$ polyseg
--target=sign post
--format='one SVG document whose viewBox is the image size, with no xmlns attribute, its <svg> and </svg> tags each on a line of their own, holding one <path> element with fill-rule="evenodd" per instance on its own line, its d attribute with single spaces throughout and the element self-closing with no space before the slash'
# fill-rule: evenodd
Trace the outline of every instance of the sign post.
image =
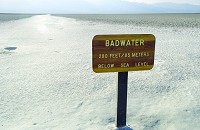
<svg viewBox="0 0 200 130">
<path fill-rule="evenodd" d="M 118 85 L 117 100 L 117 115 L 116 126 L 118 127 L 122 127 L 126 126 L 126 119 L 127 103 L 127 88 L 128 76 L 128 72 L 118 72 Z"/>
<path fill-rule="evenodd" d="M 117 100 L 117 108 L 116 127 L 118 127 L 114 130 L 132 130 L 132 129 L 126 126 L 127 101 L 127 89 L 128 75 L 128 71 L 148 70 L 152 69 L 154 64 L 155 44 L 155 36 L 151 34 L 125 34 L 121 35 L 97 35 L 93 38 L 92 43 L 92 53 L 93 71 L 97 73 L 110 72 L 118 72 L 118 77 Z"/>
</svg>

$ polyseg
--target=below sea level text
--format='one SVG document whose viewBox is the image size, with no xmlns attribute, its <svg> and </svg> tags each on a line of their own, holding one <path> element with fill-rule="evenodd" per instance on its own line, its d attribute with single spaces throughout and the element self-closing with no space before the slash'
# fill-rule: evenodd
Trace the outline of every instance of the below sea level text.
<svg viewBox="0 0 200 130">
<path fill-rule="evenodd" d="M 115 68 L 115 64 L 98 64 L 98 68 L 103 69 Z M 149 66 L 148 62 L 138 62 L 133 64 L 135 65 L 133 66 L 132 67 L 142 67 Z M 123 68 L 127 68 L 131 67 L 130 64 L 128 63 L 120 63 L 120 67 Z"/>
</svg>

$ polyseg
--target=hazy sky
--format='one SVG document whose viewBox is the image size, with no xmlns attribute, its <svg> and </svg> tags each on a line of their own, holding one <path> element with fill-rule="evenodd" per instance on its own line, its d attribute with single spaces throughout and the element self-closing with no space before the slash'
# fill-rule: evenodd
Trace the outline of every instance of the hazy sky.
<svg viewBox="0 0 200 130">
<path fill-rule="evenodd" d="M 92 8 L 91 5 L 92 4 L 102 7 L 106 6 L 105 2 L 112 2 L 116 4 L 120 1 L 129 1 L 143 3 L 149 4 L 167 2 L 180 3 L 184 3 L 191 4 L 200 5 L 200 0 L 0 0 L 0 13 L 14 12 L 15 13 L 19 12 L 30 13 L 28 12 L 39 13 L 47 12 L 54 13 L 68 13 L 68 11 L 70 12 L 79 13 L 79 12 L 87 10 L 87 9 L 89 6 L 91 11 L 91 7 L 94 11 L 95 9 L 96 8 Z"/>
<path fill-rule="evenodd" d="M 125 0 L 128 1 L 137 2 L 150 4 L 157 3 L 167 2 L 180 3 L 185 3 L 197 5 L 200 5 L 200 0 Z"/>
</svg>

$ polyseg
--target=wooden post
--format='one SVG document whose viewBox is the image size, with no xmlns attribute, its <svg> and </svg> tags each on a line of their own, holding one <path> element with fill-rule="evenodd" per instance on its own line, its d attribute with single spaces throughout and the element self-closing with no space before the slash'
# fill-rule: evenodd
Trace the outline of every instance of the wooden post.
<svg viewBox="0 0 200 130">
<path fill-rule="evenodd" d="M 127 88 L 128 76 L 128 72 L 118 72 L 118 85 L 117 100 L 117 117 L 116 126 L 118 127 L 122 127 L 126 126 L 126 119 L 127 103 Z"/>
</svg>

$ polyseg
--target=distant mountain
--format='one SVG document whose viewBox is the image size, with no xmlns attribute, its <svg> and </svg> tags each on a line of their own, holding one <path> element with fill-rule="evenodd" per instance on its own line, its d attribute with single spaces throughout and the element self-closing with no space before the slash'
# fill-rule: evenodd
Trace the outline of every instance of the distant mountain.
<svg viewBox="0 0 200 130">
<path fill-rule="evenodd" d="M 86 14 L 86 13 L 93 14 L 124 14 L 145 13 L 200 13 L 200 5 L 183 4 L 171 3 L 166 3 L 148 4 L 142 3 L 130 2 L 123 0 L 108 0 L 100 1 L 97 3 L 93 2 L 95 1 L 77 0 L 71 0 L 73 1 L 55 2 L 51 1 L 48 3 L 44 2 L 46 1 L 41 1 L 35 6 L 27 2 L 18 6 L 13 5 L 15 4 L 10 5 L 7 3 L 6 5 L 5 3 L 0 5 L 0 13 L 61 13 Z"/>
<path fill-rule="evenodd" d="M 115 2 L 109 1 L 104 2 L 96 4 L 92 3 L 82 4 L 85 5 L 78 8 L 82 11 L 80 12 L 77 9 L 76 14 L 77 12 L 81 13 L 116 13 L 120 14 L 127 13 L 200 13 L 200 5 L 183 4 L 171 3 L 166 3 L 148 4 L 140 3 L 124 1 L 118 1 L 116 0 Z"/>
<path fill-rule="evenodd" d="M 200 13 L 200 5 L 183 4 L 171 3 L 158 3 L 151 6 L 154 6 L 155 8 L 159 8 L 161 12 L 174 13 Z"/>
</svg>

